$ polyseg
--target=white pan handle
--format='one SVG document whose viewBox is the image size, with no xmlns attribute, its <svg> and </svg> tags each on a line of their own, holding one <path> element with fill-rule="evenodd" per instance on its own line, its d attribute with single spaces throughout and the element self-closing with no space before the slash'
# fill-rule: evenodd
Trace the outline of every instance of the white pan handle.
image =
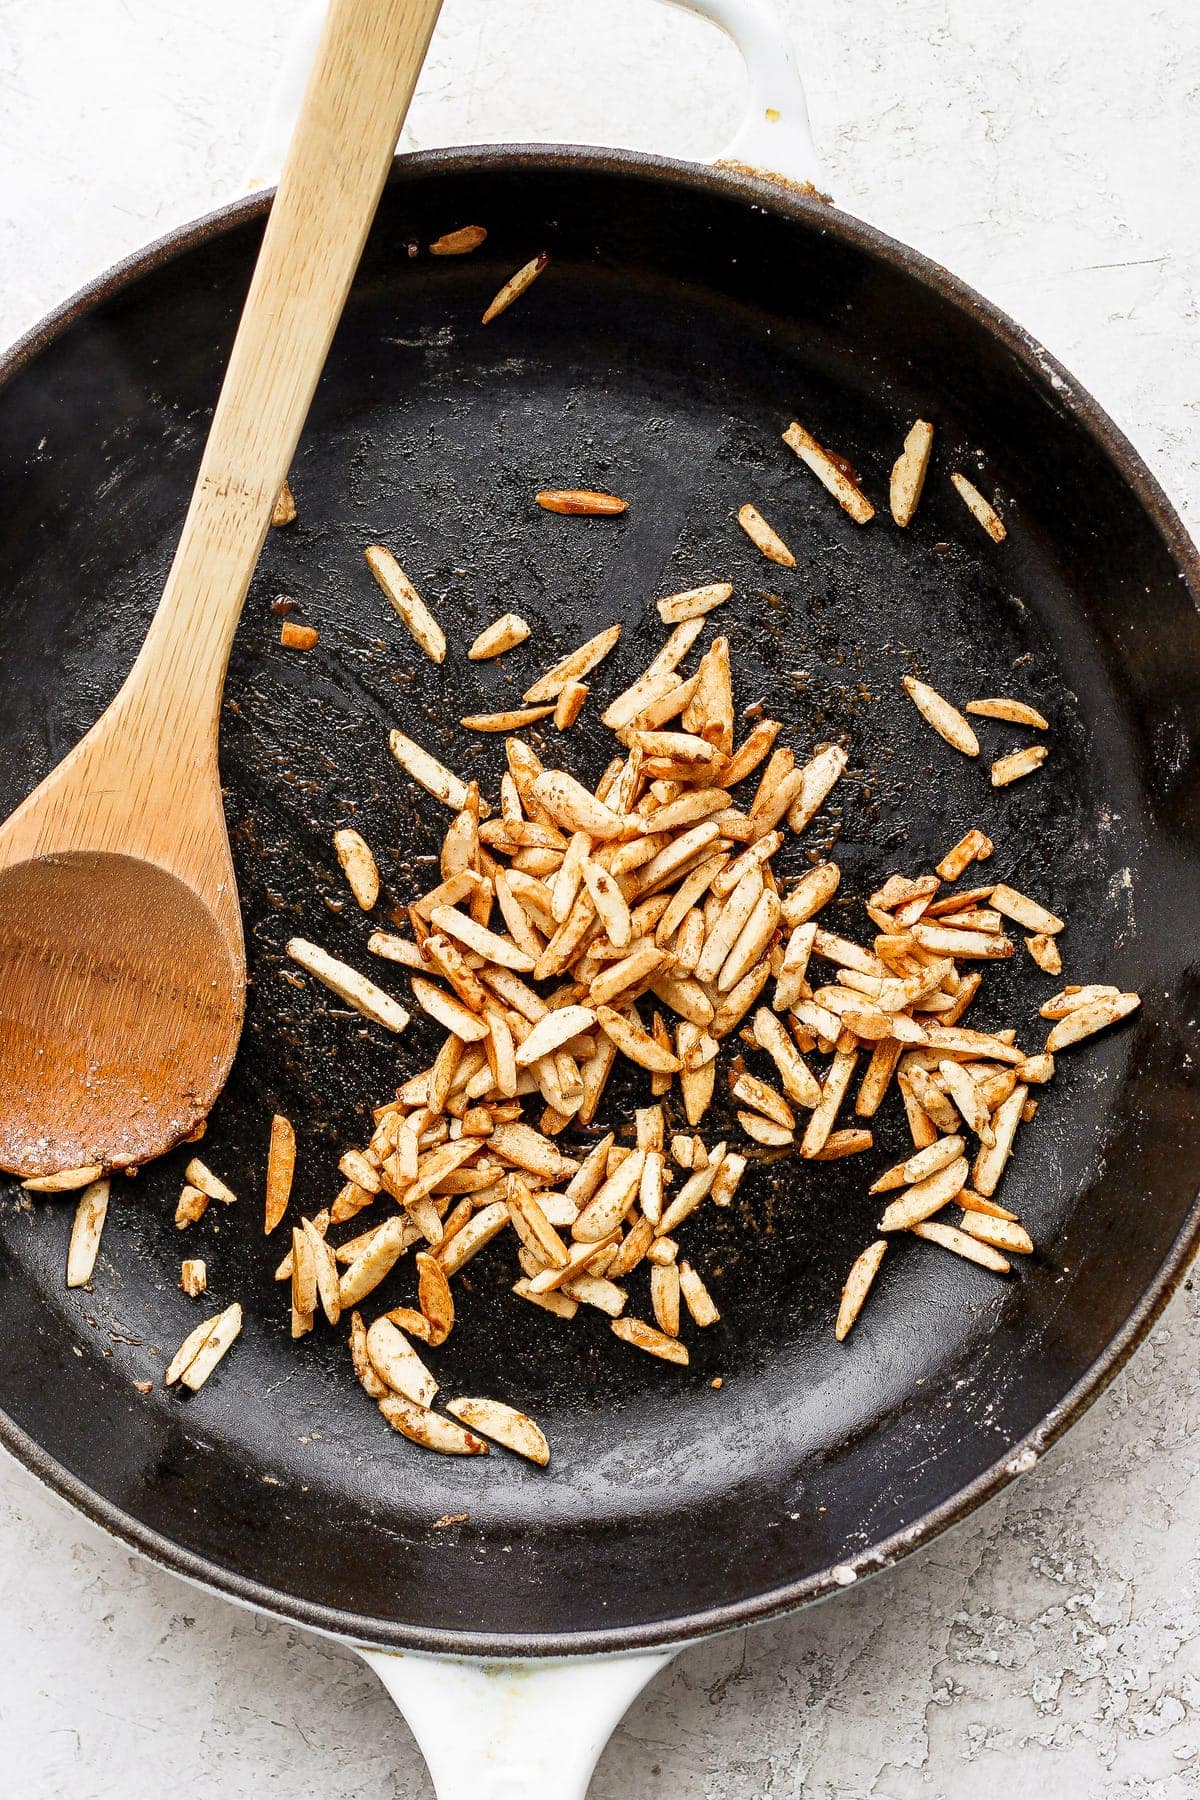
<svg viewBox="0 0 1200 1800">
<path fill-rule="evenodd" d="M 410 1726 L 427 1764 L 439 1800 L 583 1800 L 599 1755 L 628 1707 L 652 1678 L 671 1660 L 672 1652 L 559 1661 L 489 1662 L 362 1649 L 359 1653 L 381 1679 Z"/>
<path fill-rule="evenodd" d="M 794 59 L 789 33 L 775 0 L 667 0 L 671 4 L 714 22 L 730 36 L 744 58 L 750 80 L 745 114 L 733 139 L 717 161 L 741 164 L 804 186 L 819 186 L 819 174 L 804 91 Z M 305 88 L 325 10 L 324 0 L 309 0 L 297 6 L 294 34 L 242 192 L 270 186 L 277 181 Z"/>
</svg>

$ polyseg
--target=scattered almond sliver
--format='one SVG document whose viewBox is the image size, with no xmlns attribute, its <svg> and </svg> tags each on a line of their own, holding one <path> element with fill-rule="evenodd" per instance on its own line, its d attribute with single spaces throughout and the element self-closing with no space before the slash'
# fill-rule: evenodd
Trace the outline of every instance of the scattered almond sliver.
<svg viewBox="0 0 1200 1800">
<path fill-rule="evenodd" d="M 817 477 L 843 508 L 857 523 L 865 525 L 874 517 L 874 507 L 848 473 L 840 460 L 830 455 L 799 422 L 792 422 L 783 434 L 784 441 Z"/>
<path fill-rule="evenodd" d="M 536 503 L 545 510 L 564 515 L 593 516 L 614 516 L 625 512 L 628 508 L 628 501 L 606 493 L 582 490 L 544 490 L 535 495 Z"/>
<path fill-rule="evenodd" d="M 550 261 L 548 253 L 541 252 L 521 267 L 498 291 L 482 315 L 482 324 L 488 324 L 506 310 L 520 295 L 524 293 L 543 271 Z"/>
<path fill-rule="evenodd" d="M 955 471 L 949 479 L 973 516 L 993 541 L 998 544 L 1004 541 L 1007 535 L 1007 529 L 993 506 L 967 477 Z"/>
<path fill-rule="evenodd" d="M 934 427 L 929 422 L 918 419 L 907 434 L 901 454 L 891 470 L 889 500 L 893 519 L 898 526 L 905 527 L 910 523 L 919 503 L 924 486 L 934 437 Z"/>
<path fill-rule="evenodd" d="M 767 559 L 783 567 L 796 568 L 796 559 L 788 546 L 767 522 L 757 508 L 747 502 L 739 510 L 737 517 L 744 532 Z"/>
<path fill-rule="evenodd" d="M 929 685 L 907 675 L 902 681 L 902 685 L 923 717 L 944 740 L 965 755 L 972 757 L 978 756 L 980 752 L 978 739 L 964 716 Z"/>
</svg>

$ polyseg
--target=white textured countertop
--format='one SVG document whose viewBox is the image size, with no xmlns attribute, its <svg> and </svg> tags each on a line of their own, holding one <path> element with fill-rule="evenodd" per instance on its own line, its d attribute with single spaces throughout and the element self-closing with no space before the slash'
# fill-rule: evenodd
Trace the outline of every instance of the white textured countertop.
<svg viewBox="0 0 1200 1800">
<path fill-rule="evenodd" d="M 1088 1800 L 1177 1800 L 1200 1794 L 1200 1394 L 1197 1296 L 1185 1289 L 1107 1395 L 1044 1463 L 928 1553 L 820 1610 L 687 1652 L 635 1706 L 596 1774 L 595 1800 L 799 1800 L 992 1800 L 997 1793 Z M 1007 309 L 1060 356 L 1133 438 L 1195 530 L 1200 521 L 1200 8 L 1147 0 L 860 0 L 851 8 L 788 0 L 829 185 L 839 202 L 941 260 Z M 214 1600 L 128 1556 L 6 1461 L 0 1464 L 0 1793 L 28 1800 L 156 1800 L 183 1786 L 195 1799 L 415 1800 L 432 1792 L 413 1741 L 376 1681 L 350 1652 Z M 228 195 L 244 172 L 288 34 L 283 0 L 0 0 L 0 340 L 8 340 L 104 265 Z M 690 156 L 716 151 L 736 118 L 740 63 L 712 30 L 638 0 L 449 0 L 405 141 L 412 145 L 532 137 L 618 142 Z"/>
</svg>

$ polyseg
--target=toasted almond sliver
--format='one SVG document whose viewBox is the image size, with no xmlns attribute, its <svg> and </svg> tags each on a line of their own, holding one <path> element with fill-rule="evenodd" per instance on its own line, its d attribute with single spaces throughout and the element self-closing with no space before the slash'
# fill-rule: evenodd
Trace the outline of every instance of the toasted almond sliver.
<svg viewBox="0 0 1200 1800">
<path fill-rule="evenodd" d="M 573 833 L 584 832 L 594 840 L 606 840 L 636 835 L 630 823 L 614 813 L 576 780 L 563 771 L 547 769 L 533 783 L 533 796 L 558 823 Z M 641 820 L 633 820 L 632 825 L 641 826 Z"/>
<path fill-rule="evenodd" d="M 1018 1221 L 991 1217 L 982 1212 L 966 1209 L 963 1214 L 961 1229 L 972 1237 L 1003 1251 L 1016 1254 L 1032 1254 L 1034 1247 L 1032 1240 L 1024 1228 Z"/>
<path fill-rule="evenodd" d="M 458 228 L 431 241 L 428 247 L 431 254 L 438 256 L 455 256 L 469 253 L 480 247 L 487 238 L 487 229 L 476 224 Z"/>
<path fill-rule="evenodd" d="M 1012 957 L 1015 951 L 1012 941 L 1000 934 L 918 922 L 911 928 L 914 941 L 927 950 L 939 956 L 993 960 L 1004 960 Z"/>
<path fill-rule="evenodd" d="M 629 908 L 620 887 L 609 871 L 589 857 L 585 857 L 582 866 L 582 876 L 610 942 L 620 949 L 630 944 L 631 926 Z"/>
<path fill-rule="evenodd" d="M 699 1327 L 704 1328 L 719 1322 L 721 1315 L 708 1289 L 700 1276 L 686 1260 L 678 1264 L 679 1287 L 682 1298 L 695 1324 Z"/>
<path fill-rule="evenodd" d="M 651 1303 L 658 1326 L 669 1337 L 678 1339 L 680 1316 L 680 1281 L 678 1267 L 672 1262 L 656 1264 L 651 1270 L 650 1281 Z"/>
<path fill-rule="evenodd" d="M 438 907 L 433 910 L 431 921 L 437 931 L 446 933 L 488 961 L 520 973 L 530 972 L 534 965 L 533 959 L 508 939 L 493 932 L 456 908 L 450 907 Z"/>
<path fill-rule="evenodd" d="M 822 749 L 799 772 L 801 779 L 798 792 L 788 807 L 787 816 L 789 828 L 796 834 L 805 830 L 819 810 L 844 771 L 848 760 L 846 751 L 838 745 L 829 745 Z"/>
<path fill-rule="evenodd" d="M 888 1170 L 875 1181 L 868 1190 L 872 1194 L 889 1191 L 918 1183 L 962 1156 L 965 1149 L 965 1141 L 961 1136 L 953 1135 L 941 1139 Z"/>
<path fill-rule="evenodd" d="M 194 1392 L 199 1390 L 235 1341 L 242 1328 L 243 1317 L 241 1305 L 235 1302 L 209 1323 L 195 1353 L 179 1373 L 182 1383 Z"/>
<path fill-rule="evenodd" d="M 1006 786 L 1030 774 L 1042 765 L 1048 754 L 1047 747 L 1040 745 L 1035 745 L 997 759 L 991 766 L 991 783 L 994 788 Z"/>
<path fill-rule="evenodd" d="M 192 1158 L 185 1167 L 185 1179 L 205 1194 L 209 1199 L 232 1205 L 236 1200 L 236 1194 L 198 1158 Z"/>
<path fill-rule="evenodd" d="M 677 1056 L 663 1049 L 640 1025 L 634 1017 L 627 1016 L 607 1006 L 597 1007 L 597 1023 L 622 1053 L 639 1066 L 659 1074 L 677 1074 L 683 1065 Z"/>
<path fill-rule="evenodd" d="M 838 1342 L 845 1341 L 860 1314 L 888 1247 L 888 1240 L 881 1238 L 876 1240 L 861 1253 L 852 1266 L 843 1288 L 834 1333 Z"/>
<path fill-rule="evenodd" d="M 514 1228 L 521 1241 L 540 1263 L 565 1268 L 569 1260 L 567 1247 L 547 1219 L 535 1196 L 519 1175 L 511 1174 L 506 1178 L 505 1199 Z"/>
<path fill-rule="evenodd" d="M 524 293 L 543 271 L 550 261 L 549 253 L 543 251 L 521 266 L 503 285 L 493 298 L 482 315 L 482 323 L 488 324 L 506 310 L 519 297 Z"/>
<path fill-rule="evenodd" d="M 993 506 L 967 477 L 957 471 L 950 475 L 951 482 L 972 515 L 995 543 L 1002 543 L 1007 535 L 1006 527 Z"/>
<path fill-rule="evenodd" d="M 748 1137 L 767 1148 L 784 1148 L 795 1143 L 795 1132 L 757 1113 L 739 1109 L 737 1116 L 739 1123 Z"/>
<path fill-rule="evenodd" d="M 179 1380 L 195 1358 L 211 1332 L 216 1326 L 222 1315 L 218 1313 L 199 1324 L 188 1334 L 170 1362 L 164 1376 L 164 1385 L 168 1386 Z"/>
<path fill-rule="evenodd" d="M 909 524 L 919 503 L 925 482 L 935 430 L 931 423 L 918 418 L 905 437 L 902 453 L 893 466 L 890 479 L 890 507 L 895 524 L 905 527 Z"/>
<path fill-rule="evenodd" d="M 1008 1274 L 1011 1267 L 1006 1258 L 962 1229 L 939 1222 L 927 1221 L 912 1226 L 912 1234 L 934 1243 L 995 1273 Z"/>
<path fill-rule="evenodd" d="M 362 1252 L 345 1270 L 341 1277 L 339 1289 L 339 1301 L 343 1311 L 355 1305 L 377 1287 L 413 1241 L 413 1230 L 407 1216 L 396 1215 L 372 1232 Z"/>
<path fill-rule="evenodd" d="M 628 501 L 606 493 L 587 490 L 544 490 L 535 495 L 536 503 L 544 509 L 557 514 L 587 516 L 615 516 L 628 510 Z"/>
<path fill-rule="evenodd" d="M 291 938 L 286 945 L 286 954 L 359 1013 L 395 1033 L 403 1032 L 409 1021 L 409 1014 L 399 1003 L 365 976 L 319 947 L 300 938 Z"/>
<path fill-rule="evenodd" d="M 574 1242 L 595 1244 L 605 1240 L 619 1224 L 638 1194 L 646 1153 L 635 1150 L 622 1161 L 584 1208 L 571 1228 Z"/>
<path fill-rule="evenodd" d="M 1046 1039 L 1045 1052 L 1051 1055 L 1116 1023 L 1130 1014 L 1140 1005 L 1140 996 L 1134 993 L 1120 993 L 1114 998 L 1106 998 L 1074 1009 L 1053 1026 Z"/>
<path fill-rule="evenodd" d="M 1026 1083 L 1041 1084 L 1050 1081 L 1055 1071 L 1055 1065 L 1053 1055 L 1042 1053 L 1030 1057 L 1018 1065 L 1014 1073 L 1016 1080 Z"/>
<path fill-rule="evenodd" d="M 783 922 L 792 929 L 813 918 L 833 896 L 839 884 L 841 872 L 837 864 L 828 862 L 815 865 L 802 876 L 784 900 L 782 910 Z"/>
<path fill-rule="evenodd" d="M 305 651 L 314 648 L 319 640 L 319 634 L 316 628 L 286 618 L 280 626 L 280 643 L 282 647 Z"/>
<path fill-rule="evenodd" d="M 373 545 L 365 549 L 364 556 L 371 573 L 420 648 L 433 662 L 441 664 L 445 659 L 446 641 L 442 630 L 393 554 L 383 546 Z"/>
<path fill-rule="evenodd" d="M 735 1099 L 790 1131 L 795 1127 L 796 1119 L 793 1110 L 781 1094 L 749 1073 L 744 1072 L 733 1079 L 731 1091 Z"/>
<path fill-rule="evenodd" d="M 977 757 L 980 751 L 978 739 L 964 715 L 927 684 L 911 676 L 902 678 L 902 685 L 923 717 L 947 743 L 968 757 Z"/>
<path fill-rule="evenodd" d="M 97 1258 L 109 1202 L 110 1182 L 105 1178 L 91 1183 L 80 1195 L 72 1225 L 67 1256 L 66 1284 L 69 1289 L 85 1286 L 91 1279 Z"/>
<path fill-rule="evenodd" d="M 1037 966 L 1045 973 L 1053 975 L 1062 974 L 1062 957 L 1054 938 L 1044 933 L 1038 933 L 1024 937 L 1023 941 L 1030 956 Z"/>
<path fill-rule="evenodd" d="M 684 620 L 704 616 L 729 600 L 733 592 L 732 583 L 719 582 L 672 594 L 657 601 L 657 609 L 663 622 L 669 624 L 676 624 Z"/>
<path fill-rule="evenodd" d="M 195 1298 L 207 1290 L 207 1272 L 205 1259 L 184 1259 L 181 1263 L 179 1287 L 190 1298 Z"/>
<path fill-rule="evenodd" d="M 388 1386 L 379 1376 L 369 1358 L 366 1346 L 366 1330 L 359 1312 L 355 1311 L 351 1316 L 350 1350 L 353 1367 L 360 1384 L 372 1399 L 381 1400 L 389 1394 Z"/>
<path fill-rule="evenodd" d="M 516 1051 L 515 1062 L 518 1067 L 527 1067 L 551 1053 L 572 1038 L 591 1029 L 596 1021 L 596 1014 L 591 1008 L 582 1006 L 566 1006 L 547 1013 L 535 1026 Z"/>
<path fill-rule="evenodd" d="M 521 729 L 550 715 L 554 709 L 550 704 L 485 714 L 468 715 L 461 718 L 458 723 L 464 729 L 485 733 L 505 733 Z"/>
<path fill-rule="evenodd" d="M 827 1073 L 818 1105 L 811 1115 L 801 1145 L 801 1155 L 812 1158 L 824 1147 L 835 1122 L 837 1114 L 853 1076 L 859 1054 L 857 1050 L 838 1049 Z"/>
<path fill-rule="evenodd" d="M 772 1011 L 762 1007 L 755 1015 L 754 1028 L 758 1044 L 774 1061 L 786 1094 L 796 1104 L 808 1109 L 815 1108 L 821 1101 L 821 1088 L 789 1034 Z"/>
<path fill-rule="evenodd" d="M 982 1146 L 976 1158 L 972 1178 L 972 1186 L 982 1197 L 989 1198 L 994 1194 L 1012 1151 L 1014 1138 L 1028 1094 L 1028 1087 L 1019 1083 L 995 1111 L 992 1122 L 996 1142 L 990 1146 Z"/>
<path fill-rule="evenodd" d="M 385 1315 L 375 1320 L 367 1330 L 366 1346 L 371 1362 L 377 1373 L 393 1393 L 399 1393 L 420 1407 L 428 1407 L 439 1390 L 437 1382 L 401 1331 Z"/>
<path fill-rule="evenodd" d="M 455 995 L 446 992 L 432 983 L 414 976 L 412 984 L 414 997 L 419 1007 L 448 1031 L 469 1043 L 481 1041 L 489 1035 L 488 1026 L 469 1011 Z"/>
<path fill-rule="evenodd" d="M 272 1119 L 268 1154 L 264 1219 L 264 1233 L 269 1234 L 281 1221 L 288 1207 L 294 1173 L 296 1154 L 296 1140 L 294 1128 L 285 1115 L 275 1114 Z"/>
<path fill-rule="evenodd" d="M 968 1159 L 960 1156 L 913 1185 L 887 1206 L 879 1222 L 879 1230 L 885 1232 L 908 1229 L 939 1211 L 952 1200 L 966 1183 L 969 1171 Z"/>
<path fill-rule="evenodd" d="M 875 509 L 857 485 L 839 464 L 802 425 L 794 420 L 783 434 L 783 440 L 811 470 L 847 513 L 858 523 L 864 525 L 873 518 Z"/>
<path fill-rule="evenodd" d="M 738 511 L 737 518 L 742 529 L 764 556 L 775 564 L 789 568 L 796 568 L 796 559 L 786 544 L 767 522 L 757 508 L 746 502 Z"/>
<path fill-rule="evenodd" d="M 617 1318 L 612 1321 L 612 1332 L 624 1341 L 660 1359 L 686 1365 L 690 1361 L 686 1346 L 677 1338 L 672 1337 L 636 1318 Z"/>
<path fill-rule="evenodd" d="M 334 1254 L 322 1233 L 318 1232 L 313 1221 L 306 1219 L 302 1221 L 302 1230 L 307 1243 L 316 1284 L 316 1288 L 323 1312 L 331 1325 L 336 1325 L 340 1317 L 340 1280 Z"/>
<path fill-rule="evenodd" d="M 520 644 L 530 636 L 530 627 L 522 618 L 512 613 L 505 613 L 479 633 L 467 652 L 469 660 L 487 660 L 498 656 Z"/>
<path fill-rule="evenodd" d="M 431 795 L 460 813 L 466 805 L 468 798 L 467 785 L 420 746 L 397 729 L 392 729 L 389 734 L 389 746 L 392 754 L 410 776 Z"/>
<path fill-rule="evenodd" d="M 1033 707 L 1023 702 L 1005 697 L 978 699 L 967 703 L 964 711 L 980 716 L 1027 726 L 1034 729 L 1049 730 L 1049 721 Z"/>
<path fill-rule="evenodd" d="M 380 887 L 379 869 L 369 846 L 361 834 L 352 829 L 340 829 L 333 834 L 333 843 L 339 862 L 356 901 L 362 910 L 369 912 L 378 899 Z"/>
<path fill-rule="evenodd" d="M 724 771 L 722 777 L 726 786 L 732 788 L 748 777 L 770 752 L 781 727 L 780 722 L 770 719 L 761 719 L 755 725 L 747 737 L 734 753 Z"/>
<path fill-rule="evenodd" d="M 577 1314 L 579 1302 L 556 1290 L 541 1292 L 534 1291 L 529 1278 L 523 1278 L 514 1284 L 512 1291 L 542 1309 L 558 1317 L 569 1320 Z"/>
<path fill-rule="evenodd" d="M 29 1177 L 22 1182 L 22 1189 L 32 1192 L 66 1192 L 88 1187 L 99 1179 L 103 1172 L 102 1165 L 97 1163 L 58 1171 L 48 1175 Z"/>
<path fill-rule="evenodd" d="M 192 1184 L 186 1184 L 182 1187 L 174 1216 L 174 1223 L 178 1229 L 184 1229 L 202 1218 L 209 1204 L 209 1197 Z"/>
<path fill-rule="evenodd" d="M 564 1281 L 561 1290 L 564 1295 L 581 1303 L 593 1306 L 613 1318 L 621 1316 L 628 1298 L 624 1290 L 609 1280 L 589 1274 L 581 1274 Z"/>
<path fill-rule="evenodd" d="M 274 503 L 271 519 L 271 528 L 282 528 L 294 522 L 297 516 L 297 510 L 295 500 L 289 481 L 285 478 Z"/>
<path fill-rule="evenodd" d="M 590 673 L 613 649 L 621 634 L 621 625 L 617 623 L 605 629 L 562 659 L 541 677 L 522 697 L 528 703 L 534 704 L 556 700 L 569 681 L 580 679 Z"/>
<path fill-rule="evenodd" d="M 942 859 L 936 866 L 937 874 L 949 882 L 958 879 L 972 861 L 985 859 L 993 853 L 993 842 L 982 832 L 973 827 Z"/>
<path fill-rule="evenodd" d="M 1116 1000 L 1122 991 L 1111 984 L 1087 984 L 1066 989 L 1042 1004 L 1039 1010 L 1041 1018 L 1060 1019 L 1066 1017 L 1068 1013 L 1101 1000 Z"/>
<path fill-rule="evenodd" d="M 477 1432 L 541 1466 L 546 1466 L 550 1459 L 549 1445 L 542 1431 L 531 1418 L 505 1403 L 485 1398 L 463 1397 L 447 1402 L 446 1411 Z"/>
<path fill-rule="evenodd" d="M 988 1146 L 995 1142 L 989 1108 L 981 1091 L 966 1068 L 950 1059 L 944 1059 L 939 1065 L 939 1073 L 947 1094 L 969 1128 L 976 1134 L 983 1145 Z"/>
<path fill-rule="evenodd" d="M 571 679 L 564 686 L 555 703 L 553 716 L 555 727 L 561 731 L 569 729 L 577 720 L 589 695 L 589 687 L 579 680 Z"/>
<path fill-rule="evenodd" d="M 411 1441 L 442 1454 L 455 1455 L 486 1455 L 489 1447 L 483 1440 L 456 1422 L 415 1404 L 401 1395 L 392 1394 L 378 1401 L 379 1410 L 391 1427 Z"/>
<path fill-rule="evenodd" d="M 417 945 L 412 941 L 393 933 L 376 931 L 368 939 L 367 948 L 370 953 L 409 968 L 427 971 L 429 966 Z"/>
<path fill-rule="evenodd" d="M 550 1140 L 522 1122 L 497 1125 L 488 1142 L 493 1152 L 515 1166 L 551 1181 L 575 1175 L 579 1165 L 572 1159 L 564 1157 Z"/>
<path fill-rule="evenodd" d="M 990 898 L 991 907 L 1022 926 L 1029 931 L 1053 936 L 1064 928 L 1064 922 L 1036 902 L 1005 884 L 1000 884 L 993 888 Z"/>
</svg>

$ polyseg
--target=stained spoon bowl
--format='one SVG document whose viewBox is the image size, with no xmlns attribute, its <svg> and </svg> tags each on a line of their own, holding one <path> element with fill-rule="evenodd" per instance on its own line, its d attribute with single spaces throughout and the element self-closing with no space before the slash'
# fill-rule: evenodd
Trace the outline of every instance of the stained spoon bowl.
<svg viewBox="0 0 1200 1800">
<path fill-rule="evenodd" d="M 244 1012 L 244 963 L 211 909 L 183 880 L 148 861 L 117 853 L 73 851 L 17 863 L 0 871 L 0 1167 L 27 1177 L 98 1162 L 105 1167 L 136 1166 L 178 1144 L 207 1115 L 226 1078 L 236 1050 Z"/>
</svg>

